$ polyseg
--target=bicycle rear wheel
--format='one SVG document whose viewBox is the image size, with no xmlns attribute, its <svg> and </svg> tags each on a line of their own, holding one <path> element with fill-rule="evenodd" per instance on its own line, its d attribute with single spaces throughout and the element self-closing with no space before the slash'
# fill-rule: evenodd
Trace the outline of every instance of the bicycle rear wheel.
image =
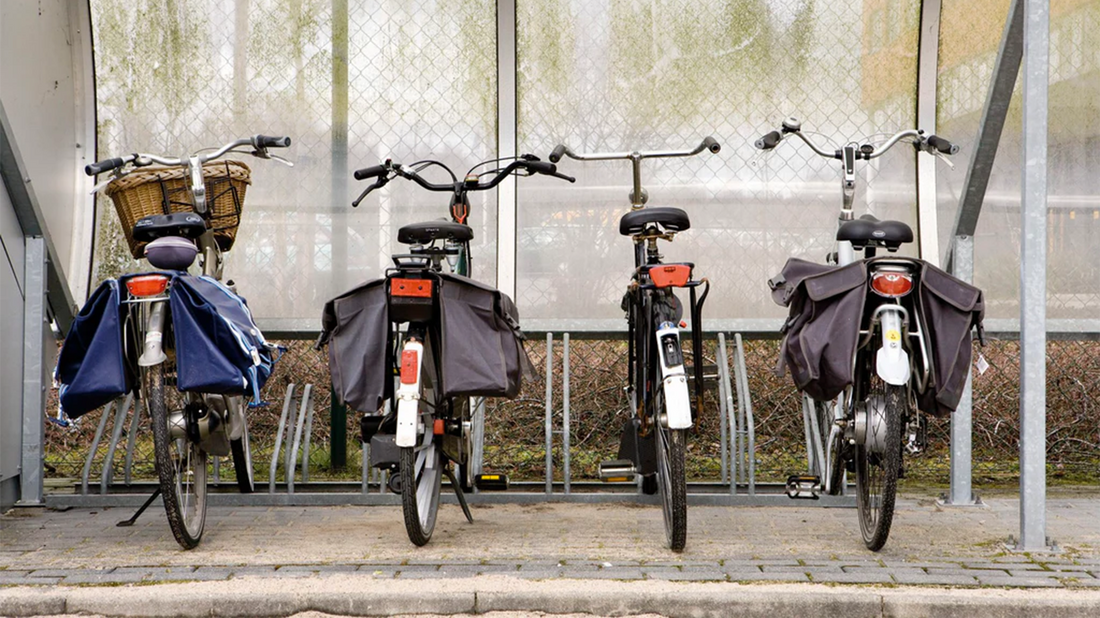
<svg viewBox="0 0 1100 618">
<path fill-rule="evenodd" d="M 247 420 L 242 413 L 243 431 L 241 437 L 230 442 L 236 480 L 240 492 L 245 494 L 254 492 L 254 479 Z"/>
<path fill-rule="evenodd" d="M 857 443 L 855 449 L 855 461 L 857 489 L 857 503 L 861 532 L 866 548 L 877 552 L 885 545 L 891 528 L 896 499 L 897 483 L 901 462 L 901 438 L 902 416 L 908 401 L 906 387 L 887 384 L 875 376 L 867 403 L 867 435 L 863 443 Z"/>
<path fill-rule="evenodd" d="M 184 549 L 191 549 L 198 545 L 204 529 L 207 503 L 207 455 L 197 444 L 185 438 L 173 437 L 169 424 L 169 413 L 182 411 L 185 406 L 184 396 L 174 387 L 175 361 L 170 358 L 160 364 L 142 369 L 142 378 L 146 405 L 152 420 L 156 470 L 158 475 L 165 511 L 174 537 Z"/>
<path fill-rule="evenodd" d="M 433 430 L 436 405 L 435 397 L 437 380 L 435 374 L 434 361 L 426 343 L 422 363 L 421 396 L 419 407 L 418 437 L 417 446 L 400 448 L 400 484 L 404 520 L 409 538 L 416 546 L 424 546 L 429 542 L 434 531 L 440 500 L 440 492 L 444 461 L 442 455 L 442 444 L 436 437 Z"/>
<path fill-rule="evenodd" d="M 655 423 L 657 454 L 657 483 L 661 501 L 667 541 L 671 550 L 678 552 L 683 550 L 686 543 L 687 518 L 685 464 L 686 448 L 686 429 L 670 429 L 663 426 L 659 421 Z M 654 399 L 654 409 L 659 417 L 664 408 L 664 397 L 659 386 L 658 393 Z"/>
</svg>

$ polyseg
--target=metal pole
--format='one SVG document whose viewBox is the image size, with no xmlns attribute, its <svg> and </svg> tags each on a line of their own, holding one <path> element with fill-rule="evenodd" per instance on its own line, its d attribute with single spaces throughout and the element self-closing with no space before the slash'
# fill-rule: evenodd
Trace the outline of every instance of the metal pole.
<svg viewBox="0 0 1100 618">
<path fill-rule="evenodd" d="M 497 32 L 497 157 L 509 157 L 517 155 L 517 49 L 516 0 L 497 0 Z M 509 176 L 497 186 L 497 288 L 516 299 L 516 261 L 517 189 L 515 176 Z"/>
<path fill-rule="evenodd" d="M 295 384 L 291 383 L 287 385 L 286 393 L 277 431 L 274 445 L 269 474 L 269 493 L 274 493 L 276 484 L 277 468 L 279 460 L 280 450 L 283 440 L 284 432 L 291 407 L 292 407 L 295 388 Z"/>
<path fill-rule="evenodd" d="M 1046 345 L 1047 171 L 1049 43 L 1049 0 L 1026 0 L 1024 25 L 1023 110 L 1021 232 L 1021 394 L 1020 398 L 1021 438 L 1021 518 L 1018 551 L 1042 550 L 1048 547 L 1045 536 L 1046 360 Z"/>
<path fill-rule="evenodd" d="M 546 340 L 546 367 L 545 378 L 546 382 L 545 403 L 545 493 L 549 495 L 552 491 L 552 472 L 553 468 L 552 457 L 552 437 L 553 433 L 552 418 L 553 355 L 553 333 L 547 333 Z"/>
<path fill-rule="evenodd" d="M 921 5 L 921 16 L 918 59 L 917 113 L 917 127 L 929 133 L 936 133 L 938 58 L 940 27 L 941 0 L 922 0 Z M 916 155 L 917 175 L 918 238 L 921 258 L 935 265 L 939 266 L 937 189 L 936 184 L 936 157 Z"/>
<path fill-rule="evenodd" d="M 726 396 L 726 377 L 723 370 L 724 363 L 716 359 L 716 368 L 718 385 L 720 437 L 720 451 L 721 461 L 720 470 L 722 483 L 727 483 L 729 479 L 728 472 L 728 461 L 729 457 L 727 419 L 728 415 Z M 724 354 L 724 333 L 718 333 L 718 354 Z"/>
<path fill-rule="evenodd" d="M 44 426 L 45 406 L 45 363 L 47 270 L 46 241 L 40 236 L 25 237 L 24 306 L 23 341 L 22 432 L 22 442 L 19 505 L 41 505 L 43 501 Z"/>
<path fill-rule="evenodd" d="M 332 262 L 333 290 L 345 290 L 348 264 L 348 228 L 347 221 L 349 176 L 348 171 L 349 91 L 349 15 L 348 0 L 332 0 L 332 125 L 331 129 L 332 197 L 331 209 L 332 213 Z M 347 409 L 333 391 L 331 396 L 330 419 L 330 467 L 335 470 L 343 469 L 347 462 Z"/>
<path fill-rule="evenodd" d="M 87 495 L 91 468 L 109 417 L 115 404 L 119 403 L 117 399 L 108 403 L 102 412 L 98 426 L 90 446 L 88 452 L 82 472 L 81 481 L 81 495 Z"/>
<path fill-rule="evenodd" d="M 564 491 L 567 495 L 571 493 L 570 480 L 570 386 L 569 378 L 570 374 L 570 333 L 564 333 L 563 338 L 563 433 L 562 445 L 563 451 L 563 473 Z"/>
<path fill-rule="evenodd" d="M 739 393 L 743 388 L 744 398 L 743 413 L 744 429 L 746 433 L 745 446 L 745 456 L 748 491 L 748 495 L 755 496 L 755 435 L 754 420 L 742 337 L 739 333 L 735 335 L 736 354 L 740 378 Z"/>
<path fill-rule="evenodd" d="M 740 464 L 737 458 L 736 442 L 737 436 L 736 418 L 737 414 L 733 398 L 728 355 L 725 334 L 719 332 L 719 363 L 722 373 L 722 383 L 724 384 L 726 404 L 728 412 L 727 420 L 728 426 L 730 464 L 729 473 L 729 491 L 731 496 L 736 495 L 738 470 Z"/>
<path fill-rule="evenodd" d="M 950 494 L 945 504 L 964 506 L 977 504 L 972 491 L 972 370 L 968 370 L 967 377 L 958 407 L 952 414 L 950 442 L 951 446 L 950 474 L 951 478 Z M 955 276 L 970 284 L 973 279 L 974 251 L 974 238 L 970 236 L 956 236 L 954 244 L 954 256 Z"/>
</svg>

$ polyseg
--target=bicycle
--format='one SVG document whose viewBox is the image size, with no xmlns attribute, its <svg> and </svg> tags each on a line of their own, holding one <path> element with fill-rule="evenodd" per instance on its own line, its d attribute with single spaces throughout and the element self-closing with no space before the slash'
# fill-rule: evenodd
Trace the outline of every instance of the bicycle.
<svg viewBox="0 0 1100 618">
<path fill-rule="evenodd" d="M 351 205 L 356 206 L 369 194 L 399 176 L 429 191 L 450 193 L 449 221 L 416 222 L 398 229 L 397 242 L 410 245 L 409 252 L 392 255 L 393 266 L 379 279 L 338 297 L 325 306 L 324 331 L 317 347 L 328 344 L 334 389 L 351 406 L 364 411 L 360 439 L 370 446 L 371 466 L 391 472 L 389 489 L 401 495 L 403 516 L 409 539 L 418 547 L 430 542 L 437 517 L 442 476 L 447 476 L 467 520 L 473 522 L 464 494 L 474 488 L 505 489 L 508 483 L 504 475 L 472 475 L 471 396 L 515 396 L 527 364 L 514 303 L 495 289 L 473 281 L 470 245 L 474 230 L 467 224 L 470 211 L 469 193 L 492 189 L 509 175 L 545 174 L 573 182 L 573 178 L 557 173 L 556 166 L 525 154 L 503 167 L 475 173 L 477 169 L 506 159 L 492 159 L 473 166 L 461 180 L 443 162 L 427 160 L 405 165 L 390 161 L 354 172 L 356 180 L 375 179 Z M 419 173 L 432 166 L 443 168 L 451 182 L 433 183 Z M 452 463 L 459 469 L 455 478 Z"/>
<path fill-rule="evenodd" d="M 609 482 L 630 482 L 641 476 L 644 494 L 660 493 L 667 542 L 673 551 L 681 552 L 686 543 L 687 517 L 685 464 L 687 432 L 702 415 L 703 379 L 701 311 L 710 287 L 707 279 L 693 280 L 694 263 L 663 263 L 657 240 L 672 241 L 675 235 L 690 228 L 690 220 L 685 210 L 671 207 L 647 207 L 648 195 L 641 183 L 641 161 L 645 159 L 694 156 L 706 150 L 717 154 L 721 146 L 711 137 L 707 137 L 692 150 L 577 154 L 564 145 L 557 145 L 548 158 L 556 164 L 563 155 L 581 161 L 626 159 L 632 162 L 633 188 L 630 194 L 631 210 L 620 219 L 619 232 L 633 239 L 635 269 L 622 304 L 628 323 L 628 391 L 634 415 L 624 426 L 617 460 L 599 464 L 600 479 Z M 694 370 L 694 408 L 690 400 L 680 336 L 684 306 L 672 291 L 676 288 L 688 288 L 690 297 L 691 332 Z M 705 284 L 697 299 L 696 288 Z"/>
<path fill-rule="evenodd" d="M 293 164 L 267 152 L 267 148 L 288 147 L 290 138 L 258 135 L 229 142 L 210 153 L 175 158 L 139 153 L 97 162 L 84 167 L 88 176 L 113 171 L 112 177 L 96 186 L 95 191 L 105 190 L 115 201 L 134 259 L 145 257 L 157 272 L 128 275 L 105 282 L 89 301 L 71 332 L 57 364 L 63 407 L 73 417 L 133 389 L 151 416 L 158 487 L 132 518 L 118 525 L 131 525 L 160 494 L 174 538 L 186 550 L 198 545 L 204 530 L 207 505 L 207 455 L 232 455 L 238 489 L 245 494 L 254 490 L 250 447 L 242 394 L 253 393 L 258 403 L 259 389 L 270 370 L 272 348 L 259 333 L 243 300 L 236 296 L 232 283 L 222 285 L 223 252 L 232 248 L 245 187 L 249 181 L 248 168 L 237 161 L 215 161 L 232 152 Z M 234 341 L 218 354 L 208 354 L 190 333 L 203 328 L 202 320 L 217 320 Z M 111 373 L 117 386 L 89 399 L 86 387 L 94 377 L 77 375 L 80 364 Z M 88 354 L 89 363 L 80 355 L 91 350 L 82 344 L 98 335 L 107 346 L 113 336 L 121 347 L 115 354 Z M 186 272 L 199 256 L 203 276 L 191 278 Z M 209 306 L 207 312 L 189 313 L 192 301 Z M 102 369 L 118 358 L 117 372 Z"/>
<path fill-rule="evenodd" d="M 755 141 L 756 148 L 769 151 L 791 135 L 801 139 L 816 155 L 842 161 L 842 203 L 835 240 L 836 247 L 823 265 L 796 259 L 789 260 L 782 273 L 768 282 L 777 303 L 791 307 L 784 327 L 779 370 L 788 365 L 796 385 L 802 392 L 804 412 L 812 439 L 810 476 L 792 475 L 786 486 L 791 498 L 816 497 L 819 491 L 838 496 L 845 488 L 844 470 L 856 474 L 856 497 L 861 534 L 866 547 L 876 552 L 885 545 L 891 528 L 899 476 L 903 474 L 903 449 L 916 454 L 925 448 L 927 420 L 922 411 L 941 417 L 956 408 L 971 357 L 970 332 L 976 326 L 981 339 L 982 293 L 918 258 L 877 255 L 880 249 L 892 254 L 914 239 L 912 229 L 904 222 L 878 219 L 867 213 L 855 219 L 853 207 L 856 184 L 855 162 L 875 160 L 899 143 L 911 143 L 917 151 L 941 157 L 956 153 L 959 148 L 944 138 L 917 130 L 900 131 L 879 144 L 850 142 L 832 151 L 818 146 L 802 133 L 799 120 L 788 117 L 780 128 Z"/>
</svg>

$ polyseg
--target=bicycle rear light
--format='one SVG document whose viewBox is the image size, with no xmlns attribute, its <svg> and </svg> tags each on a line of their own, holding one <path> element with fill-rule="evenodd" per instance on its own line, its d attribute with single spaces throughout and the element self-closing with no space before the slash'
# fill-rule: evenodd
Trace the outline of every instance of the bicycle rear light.
<svg viewBox="0 0 1100 618">
<path fill-rule="evenodd" d="M 128 290 L 131 296 L 142 297 L 153 296 L 161 294 L 166 290 L 169 281 L 169 277 L 162 275 L 141 275 L 127 279 L 126 284 Z"/>
<path fill-rule="evenodd" d="M 424 298 L 432 298 L 432 280 L 428 279 L 411 279 L 393 278 L 390 283 L 390 296 Z"/>
<path fill-rule="evenodd" d="M 672 287 L 683 287 L 691 278 L 692 267 L 687 264 L 670 264 L 654 266 L 649 269 L 649 274 L 655 286 L 659 288 Z"/>
<path fill-rule="evenodd" d="M 401 361 L 400 378 L 401 384 L 416 384 L 417 378 L 419 359 L 416 350 L 406 350 L 402 352 Z"/>
<path fill-rule="evenodd" d="M 913 284 L 911 276 L 907 274 L 896 272 L 879 272 L 872 275 L 871 282 L 871 289 L 881 296 L 894 298 L 904 296 L 912 290 Z"/>
</svg>

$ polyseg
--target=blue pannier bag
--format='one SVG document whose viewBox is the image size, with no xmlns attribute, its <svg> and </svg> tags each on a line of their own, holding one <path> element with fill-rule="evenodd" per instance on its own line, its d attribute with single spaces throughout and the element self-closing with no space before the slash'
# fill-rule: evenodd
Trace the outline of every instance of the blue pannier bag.
<svg viewBox="0 0 1100 618">
<path fill-rule="evenodd" d="M 244 299 L 219 282 L 207 276 L 195 276 L 180 274 L 173 279 L 170 295 L 170 309 L 177 364 L 177 387 L 182 391 L 227 394 L 252 394 L 258 403 L 260 390 L 272 371 L 272 347 L 268 345 L 254 321 Z"/>
<path fill-rule="evenodd" d="M 61 408 L 69 418 L 75 419 L 106 404 L 130 390 L 134 381 L 132 373 L 126 366 L 123 348 L 119 282 L 113 279 L 105 281 L 95 290 L 74 321 L 61 349 L 53 378 L 60 384 L 59 397 Z"/>
</svg>

